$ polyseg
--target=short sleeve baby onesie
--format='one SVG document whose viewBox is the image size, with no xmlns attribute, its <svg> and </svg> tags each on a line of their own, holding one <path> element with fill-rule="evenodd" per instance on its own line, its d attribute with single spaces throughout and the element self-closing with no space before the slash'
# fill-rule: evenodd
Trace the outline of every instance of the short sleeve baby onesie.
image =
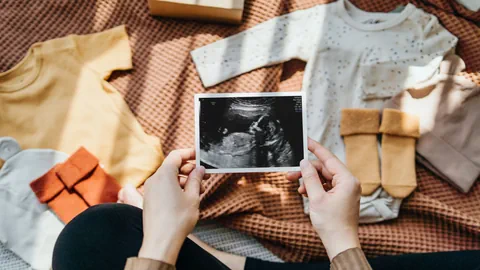
<svg viewBox="0 0 480 270">
<path fill-rule="evenodd" d="M 0 74 L 0 136 L 10 136 L 16 138 L 23 149 L 36 148 L 48 148 L 71 154 L 83 146 L 98 158 L 106 171 L 110 174 L 122 185 L 128 182 L 138 186 L 159 167 L 163 159 L 163 155 L 159 139 L 145 133 L 118 91 L 106 81 L 114 70 L 132 69 L 131 52 L 125 26 L 120 26 L 103 32 L 87 35 L 73 35 L 34 44 L 30 49 L 26 57 L 16 66 L 10 70 Z"/>
</svg>

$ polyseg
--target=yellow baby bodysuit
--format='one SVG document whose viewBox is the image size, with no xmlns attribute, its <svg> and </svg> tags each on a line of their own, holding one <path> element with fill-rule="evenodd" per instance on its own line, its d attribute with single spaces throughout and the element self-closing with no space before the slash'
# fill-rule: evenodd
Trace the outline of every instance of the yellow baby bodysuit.
<svg viewBox="0 0 480 270">
<path fill-rule="evenodd" d="M 128 182 L 138 186 L 160 166 L 164 158 L 159 139 L 145 133 L 118 91 L 106 81 L 113 70 L 127 70 L 132 68 L 131 51 L 125 26 L 120 26 L 103 32 L 87 35 L 72 35 L 35 44 L 30 48 L 25 58 L 17 65 L 10 70 L 0 74 L 0 137 L 5 136 L 15 137 L 23 149 L 34 148 L 48 148 L 71 154 L 82 146 L 98 157 L 105 170 L 113 176 L 122 186 Z"/>
</svg>

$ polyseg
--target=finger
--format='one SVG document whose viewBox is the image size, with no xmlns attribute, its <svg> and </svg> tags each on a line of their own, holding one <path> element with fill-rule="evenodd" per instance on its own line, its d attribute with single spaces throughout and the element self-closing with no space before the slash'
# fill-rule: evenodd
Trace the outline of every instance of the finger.
<svg viewBox="0 0 480 270">
<path fill-rule="evenodd" d="M 181 175 L 185 175 L 188 176 L 195 168 L 196 167 L 194 163 L 193 165 L 192 163 L 187 162 L 181 166 L 179 172 Z"/>
<path fill-rule="evenodd" d="M 314 140 L 309 137 L 308 140 L 308 150 L 314 154 L 320 161 L 324 163 L 328 160 L 332 158 L 336 158 L 333 154 L 321 145 L 321 144 Z"/>
<path fill-rule="evenodd" d="M 182 165 L 179 171 L 180 176 L 188 177 L 189 174 L 194 170 L 196 166 L 194 163 L 186 162 L 186 163 Z M 210 178 L 212 176 L 209 174 L 205 174 L 203 178 L 203 180 L 206 180 Z"/>
<path fill-rule="evenodd" d="M 195 159 L 195 150 L 193 149 L 178 149 L 180 150 L 175 150 L 171 152 L 170 153 L 165 159 L 163 162 L 162 167 L 165 166 L 171 166 L 177 168 L 177 171 L 182 165 L 182 164 L 186 163 L 186 161 Z"/>
<path fill-rule="evenodd" d="M 291 171 L 293 172 L 288 172 L 285 176 L 287 180 L 292 181 L 298 181 L 302 176 L 301 171 Z M 319 173 L 321 172 L 323 165 L 319 160 L 314 160 L 309 162 L 319 171 Z"/>
<path fill-rule="evenodd" d="M 326 192 L 323 188 L 320 178 L 316 169 L 308 160 L 305 159 L 301 161 L 300 165 L 302 176 L 303 182 L 305 186 L 307 193 L 309 197 L 317 197 L 322 195 Z"/>
<path fill-rule="evenodd" d="M 193 159 L 195 156 L 195 149 L 181 149 L 179 150 L 175 150 L 171 152 L 165 159 L 160 167 L 155 174 L 158 177 L 151 178 L 158 182 L 161 179 L 167 179 L 170 181 L 177 178 L 179 174 L 179 170 L 181 166 L 189 160 Z"/>
<path fill-rule="evenodd" d="M 320 176 L 322 176 L 327 180 L 332 180 L 333 176 L 332 173 L 327 170 L 321 161 L 317 160 L 314 160 L 309 162 L 313 163 L 312 164 L 317 170 Z M 300 171 L 297 171 L 293 172 L 288 172 L 285 176 L 287 180 L 292 181 L 298 181 L 302 176 Z"/>
<path fill-rule="evenodd" d="M 327 182 L 323 184 L 323 186 L 324 190 L 328 192 L 329 191 L 333 188 L 333 184 L 331 182 Z"/>
<path fill-rule="evenodd" d="M 287 172 L 287 174 L 285 176 L 286 179 L 293 182 L 294 181 L 298 181 L 301 177 L 301 172 L 299 171 L 293 171 L 291 172 Z"/>
<path fill-rule="evenodd" d="M 184 189 L 186 193 L 190 194 L 192 196 L 196 196 L 197 198 L 200 194 L 201 188 L 201 182 L 205 173 L 205 167 L 201 166 L 192 171 L 192 172 L 189 176 L 186 182 L 185 187 Z"/>
<path fill-rule="evenodd" d="M 304 185 L 303 186 L 303 182 L 300 187 L 299 187 L 297 191 L 303 196 L 308 198 L 308 194 Z"/>
<path fill-rule="evenodd" d="M 347 170 L 346 166 L 334 155 L 328 150 L 319 143 L 310 138 L 308 138 L 308 147 L 309 151 L 313 153 L 323 164 L 326 169 L 332 174 L 336 174 L 341 172 Z"/>
<path fill-rule="evenodd" d="M 183 189 L 185 188 L 185 185 L 187 181 L 188 177 L 189 176 L 179 175 L 179 179 L 178 179 L 180 187 Z M 203 178 L 203 180 L 206 180 L 210 178 L 210 175 L 205 174 Z M 204 189 L 206 189 L 203 186 L 201 187 Z M 205 191 L 201 191 L 202 194 Z"/>
<path fill-rule="evenodd" d="M 203 183 L 201 183 L 200 190 L 200 194 L 201 194 L 205 193 L 206 189 Z"/>
<path fill-rule="evenodd" d="M 306 189 L 304 184 L 303 183 L 301 184 L 300 185 L 298 189 L 298 192 L 301 194 L 305 195 L 307 194 Z"/>
<path fill-rule="evenodd" d="M 179 176 L 179 184 L 182 189 L 186 188 L 185 187 L 186 181 L 187 183 L 188 176 L 184 176 L 183 175 Z"/>
<path fill-rule="evenodd" d="M 313 162 L 314 166 L 316 167 L 318 171 L 320 176 L 321 176 L 322 180 L 326 180 L 330 181 L 333 179 L 333 175 L 320 160 L 316 160 L 314 161 Z M 324 182 L 326 181 L 321 181 Z"/>
<path fill-rule="evenodd" d="M 185 187 L 186 182 L 188 178 L 188 176 L 180 175 L 179 174 L 178 180 L 179 184 L 182 189 Z M 207 180 L 212 176 L 205 174 L 203 178 L 203 180 Z"/>
</svg>

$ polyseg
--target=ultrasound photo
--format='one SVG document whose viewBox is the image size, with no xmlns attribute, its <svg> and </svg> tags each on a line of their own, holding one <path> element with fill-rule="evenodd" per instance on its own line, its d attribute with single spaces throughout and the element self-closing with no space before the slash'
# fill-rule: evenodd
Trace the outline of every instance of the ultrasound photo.
<svg viewBox="0 0 480 270">
<path fill-rule="evenodd" d="M 257 93 L 255 94 L 204 94 L 196 95 L 196 119 L 197 163 L 205 167 L 209 173 L 244 172 L 268 172 L 298 170 L 300 161 L 304 158 L 306 151 L 306 138 L 304 122 L 304 95 L 300 93 Z"/>
</svg>

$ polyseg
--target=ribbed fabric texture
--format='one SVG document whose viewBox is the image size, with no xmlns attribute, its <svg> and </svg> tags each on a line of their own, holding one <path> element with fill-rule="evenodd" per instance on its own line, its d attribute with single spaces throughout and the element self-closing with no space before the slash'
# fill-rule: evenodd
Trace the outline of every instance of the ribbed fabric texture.
<svg viewBox="0 0 480 270">
<path fill-rule="evenodd" d="M 345 251 L 341 253 L 334 257 L 331 263 L 331 270 L 370 270 L 372 269 L 369 264 L 365 256 L 363 251 L 359 248 L 353 248 Z"/>
<path fill-rule="evenodd" d="M 341 110 L 340 134 L 344 137 L 346 164 L 352 173 L 360 182 L 363 196 L 370 195 L 379 187 L 381 182 L 380 175 L 380 167 L 378 150 L 377 135 L 379 133 L 380 117 L 380 111 L 375 109 L 355 109 L 351 108 Z"/>
<path fill-rule="evenodd" d="M 128 258 L 126 265 L 124 269 L 127 270 L 173 270 L 177 269 L 173 265 L 160 261 L 158 261 L 146 258 L 142 258 L 132 257 L 133 258 Z"/>
</svg>

